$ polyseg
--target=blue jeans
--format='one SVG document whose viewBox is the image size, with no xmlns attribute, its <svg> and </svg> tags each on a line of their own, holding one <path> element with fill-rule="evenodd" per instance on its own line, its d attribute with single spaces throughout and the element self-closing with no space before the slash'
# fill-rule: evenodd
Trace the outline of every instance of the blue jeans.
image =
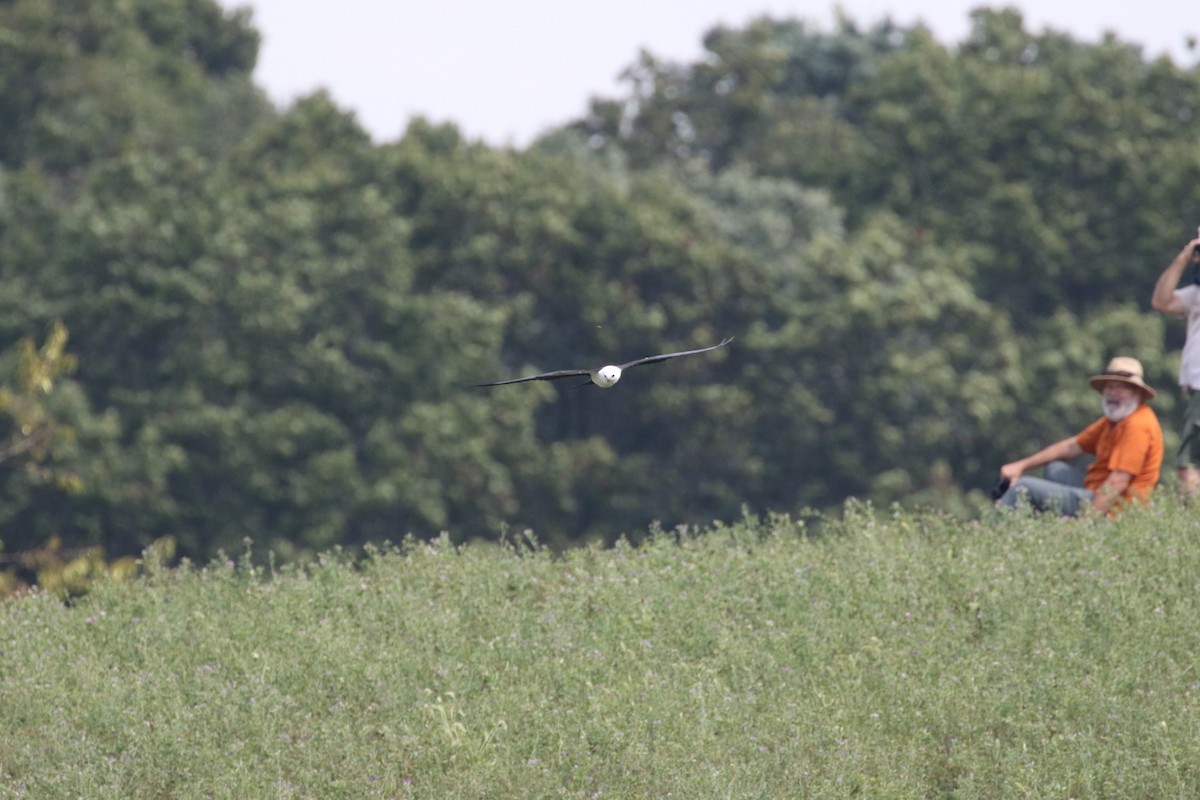
<svg viewBox="0 0 1200 800">
<path fill-rule="evenodd" d="M 1026 496 L 1031 506 L 1038 511 L 1054 511 L 1067 516 L 1077 516 L 1084 504 L 1090 504 L 1094 493 L 1083 487 L 1084 472 L 1063 461 L 1053 461 L 1045 466 L 1044 478 L 1023 476 L 1014 483 L 998 501 L 999 505 L 1014 508 L 1020 496 Z"/>
</svg>

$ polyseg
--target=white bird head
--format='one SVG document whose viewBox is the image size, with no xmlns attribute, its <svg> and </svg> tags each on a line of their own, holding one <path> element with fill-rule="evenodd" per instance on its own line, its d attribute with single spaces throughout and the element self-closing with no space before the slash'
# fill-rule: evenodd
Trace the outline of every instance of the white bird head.
<svg viewBox="0 0 1200 800">
<path fill-rule="evenodd" d="M 621 376 L 622 372 L 619 367 L 612 365 L 608 365 L 598 369 L 593 378 L 593 382 L 601 388 L 609 388 L 616 384 Z"/>
</svg>

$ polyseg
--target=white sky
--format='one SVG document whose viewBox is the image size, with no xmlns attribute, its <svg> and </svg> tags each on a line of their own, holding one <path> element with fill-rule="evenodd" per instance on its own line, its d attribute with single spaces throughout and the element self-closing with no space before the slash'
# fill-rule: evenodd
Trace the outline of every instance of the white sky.
<svg viewBox="0 0 1200 800">
<path fill-rule="evenodd" d="M 833 31 L 835 3 L 820 0 L 406 0 L 218 0 L 225 8 L 250 7 L 263 40 L 255 79 L 276 103 L 285 108 L 297 97 L 324 88 L 380 142 L 398 139 L 413 116 L 455 123 L 466 136 L 496 145 L 525 146 L 540 133 L 585 114 L 591 97 L 619 95 L 618 75 L 645 49 L 664 60 L 691 61 L 702 55 L 702 35 L 718 23 L 737 27 L 762 14 L 803 19 L 823 31 Z M 945 43 L 954 44 L 966 37 L 972 8 L 1014 6 L 1022 10 L 1027 31 L 1039 32 L 1048 26 L 1084 41 L 1098 41 L 1104 31 L 1112 31 L 1122 40 L 1142 45 L 1147 57 L 1167 53 L 1182 65 L 1196 65 L 1200 51 L 1189 51 L 1184 43 L 1189 35 L 1200 37 L 1200 6 L 1196 0 L 842 0 L 837 4 L 862 30 L 888 16 L 906 26 L 922 20 Z"/>
</svg>

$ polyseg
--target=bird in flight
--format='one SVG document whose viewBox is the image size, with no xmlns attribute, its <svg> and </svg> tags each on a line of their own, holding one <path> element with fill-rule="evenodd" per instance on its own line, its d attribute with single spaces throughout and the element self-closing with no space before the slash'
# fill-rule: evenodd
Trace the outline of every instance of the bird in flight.
<svg viewBox="0 0 1200 800">
<path fill-rule="evenodd" d="M 496 382 L 475 384 L 478 388 L 539 380 L 557 380 L 562 378 L 587 376 L 589 380 L 579 385 L 585 385 L 589 382 L 601 388 L 611 388 L 619 381 L 624 371 L 636 366 L 661 362 L 679 357 L 699 354 L 717 349 L 730 343 L 734 337 L 728 337 L 718 344 L 704 348 L 644 357 L 619 365 L 608 365 L 595 369 L 569 369 L 552 371 L 529 376 Z"/>
</svg>

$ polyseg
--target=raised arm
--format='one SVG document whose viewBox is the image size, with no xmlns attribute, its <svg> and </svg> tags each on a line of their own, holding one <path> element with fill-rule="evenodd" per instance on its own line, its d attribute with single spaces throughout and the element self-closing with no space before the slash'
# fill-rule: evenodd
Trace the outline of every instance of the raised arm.
<svg viewBox="0 0 1200 800">
<path fill-rule="evenodd" d="M 1174 292 L 1179 283 L 1185 268 L 1191 260 L 1194 249 L 1200 245 L 1200 237 L 1189 242 L 1163 271 L 1155 285 L 1151 300 L 1152 308 L 1156 311 L 1167 314 L 1180 315 L 1186 314 L 1186 308 Z"/>
</svg>

